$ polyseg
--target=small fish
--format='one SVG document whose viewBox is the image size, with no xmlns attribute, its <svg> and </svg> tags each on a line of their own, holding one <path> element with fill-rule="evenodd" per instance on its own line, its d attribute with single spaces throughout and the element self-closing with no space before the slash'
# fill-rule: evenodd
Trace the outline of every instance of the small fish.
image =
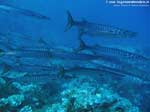
<svg viewBox="0 0 150 112">
<path fill-rule="evenodd" d="M 107 25 L 99 24 L 94 23 L 86 21 L 87 20 L 79 21 L 75 21 L 71 15 L 69 11 L 67 11 L 68 17 L 68 21 L 65 31 L 68 31 L 72 26 L 76 26 L 78 28 L 79 32 L 79 37 L 80 37 L 85 34 L 85 35 L 89 35 L 95 37 L 93 36 L 98 36 L 103 37 L 101 36 L 114 37 L 119 37 L 123 38 L 128 37 L 132 37 L 136 36 L 136 33 L 134 32 L 119 28 Z"/>
<path fill-rule="evenodd" d="M 14 13 L 21 14 L 27 16 L 33 17 L 39 19 L 46 20 L 50 20 L 50 18 L 41 14 L 40 14 L 36 12 L 25 9 L 20 8 L 9 5 L 4 4 L 0 4 L 0 10 L 4 11 L 8 13 Z"/>
</svg>

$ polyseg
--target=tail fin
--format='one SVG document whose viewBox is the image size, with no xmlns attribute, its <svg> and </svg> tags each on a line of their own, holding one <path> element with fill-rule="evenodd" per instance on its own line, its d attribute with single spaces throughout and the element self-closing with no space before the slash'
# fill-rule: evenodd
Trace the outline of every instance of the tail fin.
<svg viewBox="0 0 150 112">
<path fill-rule="evenodd" d="M 0 56 L 2 56 L 6 53 L 5 52 L 4 50 L 0 48 Z"/>
<path fill-rule="evenodd" d="M 68 22 L 65 29 L 65 33 L 67 31 L 73 26 L 74 22 L 73 18 L 70 13 L 71 12 L 67 11 L 68 18 Z"/>
<path fill-rule="evenodd" d="M 87 46 L 83 40 L 82 40 L 80 36 L 79 41 L 79 48 L 80 50 L 84 50 Z"/>
<path fill-rule="evenodd" d="M 60 67 L 59 73 L 57 74 L 59 74 L 59 78 L 63 78 L 65 73 L 65 71 L 64 67 Z"/>
<path fill-rule="evenodd" d="M 74 50 L 74 51 L 78 53 L 79 52 L 86 49 L 87 47 L 88 49 L 88 47 L 82 39 L 81 37 L 78 37 L 79 44 L 78 48 Z"/>
</svg>

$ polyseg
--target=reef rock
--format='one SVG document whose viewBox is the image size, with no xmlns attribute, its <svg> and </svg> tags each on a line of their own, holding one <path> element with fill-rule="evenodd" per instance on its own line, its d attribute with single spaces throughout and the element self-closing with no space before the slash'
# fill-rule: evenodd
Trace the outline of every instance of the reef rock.
<svg viewBox="0 0 150 112">
<path fill-rule="evenodd" d="M 139 112 L 139 109 L 131 104 L 129 100 L 126 99 L 121 97 L 117 94 L 112 91 L 112 90 L 101 86 L 93 83 L 85 82 L 85 80 L 79 81 L 77 80 L 73 82 L 69 84 L 68 83 L 68 88 L 61 93 L 61 101 L 55 104 L 53 104 L 49 107 L 47 108 L 46 112 Z"/>
</svg>

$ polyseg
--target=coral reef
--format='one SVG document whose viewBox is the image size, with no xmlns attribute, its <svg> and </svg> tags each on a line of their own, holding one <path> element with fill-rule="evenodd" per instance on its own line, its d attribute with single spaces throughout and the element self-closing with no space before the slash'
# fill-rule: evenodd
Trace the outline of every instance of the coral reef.
<svg viewBox="0 0 150 112">
<path fill-rule="evenodd" d="M 55 88 L 59 85 L 52 86 L 52 85 L 57 83 L 51 82 L 41 86 L 42 85 L 28 84 L 21 84 L 17 82 L 11 82 L 13 83 L 8 82 L 1 78 L 0 79 L 0 91 L 2 91 L 0 94 L 0 112 L 53 112 L 139 112 L 139 108 L 134 106 L 130 101 L 126 99 L 121 97 L 110 88 L 106 85 L 99 84 L 98 82 L 90 77 L 86 76 L 80 76 L 82 77 L 75 78 L 69 81 L 64 81 L 60 86 L 64 89 L 60 91 L 60 87 L 59 90 Z"/>
<path fill-rule="evenodd" d="M 0 78 L 0 88 L 6 84 L 6 81 L 2 78 Z"/>
<path fill-rule="evenodd" d="M 58 90 L 61 90 L 60 88 L 58 89 L 56 83 L 53 82 L 41 85 L 37 85 L 32 83 L 27 84 L 27 83 L 22 84 L 18 82 L 13 82 L 15 81 L 10 82 L 9 80 L 6 80 L 1 77 L 0 80 L 0 112 L 30 112 L 38 110 L 42 108 L 46 105 L 49 104 L 58 98 L 56 94 L 54 94 L 58 92 Z M 50 96 L 52 97 L 49 97 Z"/>
<path fill-rule="evenodd" d="M 0 87 L 0 112 L 2 111 L 3 112 L 32 112 L 31 105 L 34 109 L 39 107 L 41 106 L 43 102 L 41 102 L 41 99 L 44 98 L 40 91 L 41 91 L 41 88 L 39 86 L 31 84 L 25 85 L 21 85 L 20 83 L 16 82 L 14 82 L 10 83 L 1 78 Z"/>
<path fill-rule="evenodd" d="M 10 105 L 12 107 L 16 107 L 20 105 L 21 105 L 21 104 L 24 100 L 24 95 L 21 95 L 17 94 L 15 95 L 9 96 L 8 98 L 4 98 L 0 99 L 0 106 Z"/>
<path fill-rule="evenodd" d="M 88 78 L 85 78 L 85 79 L 75 80 L 69 84 L 68 85 L 66 90 L 62 91 L 61 96 L 61 101 L 57 103 L 53 104 L 49 107 L 47 108 L 46 112 L 139 112 L 139 109 L 131 104 L 129 100 L 126 99 L 121 97 L 110 89 L 103 87 L 99 86 L 101 85 L 94 84 L 94 82 L 88 82 Z M 87 81 L 86 83 L 85 80 Z"/>
<path fill-rule="evenodd" d="M 12 110 L 20 106 L 24 101 L 25 100 L 24 95 L 21 95 L 17 94 L 15 95 L 10 96 L 7 98 L 1 98 L 0 101 L 0 110 L 5 112 L 7 110 L 14 111 Z"/>
<path fill-rule="evenodd" d="M 18 112 L 33 112 L 31 106 L 25 106 Z"/>
</svg>

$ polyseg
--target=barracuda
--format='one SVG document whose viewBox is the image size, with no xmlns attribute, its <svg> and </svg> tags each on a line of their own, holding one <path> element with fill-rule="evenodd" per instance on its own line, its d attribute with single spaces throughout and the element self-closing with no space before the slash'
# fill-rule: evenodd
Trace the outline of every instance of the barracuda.
<svg viewBox="0 0 150 112">
<path fill-rule="evenodd" d="M 91 55 L 90 54 L 86 54 L 73 52 L 59 51 L 43 49 L 33 50 L 28 49 L 16 50 L 6 52 L 0 49 L 0 54 L 1 56 L 5 55 L 9 56 L 24 57 L 38 58 L 42 58 L 55 59 L 60 59 L 75 60 L 91 60 L 98 59 L 102 59 L 103 57 Z"/>
<path fill-rule="evenodd" d="M 68 21 L 65 31 L 68 31 L 72 26 L 76 26 L 78 28 L 79 32 L 79 36 L 81 37 L 83 35 L 89 35 L 93 37 L 97 36 L 100 37 L 104 36 L 109 37 L 122 37 L 120 38 L 132 37 L 136 36 L 137 33 L 123 29 L 116 27 L 112 27 L 114 26 L 100 24 L 89 22 L 85 20 L 81 21 L 75 21 L 71 15 L 69 11 L 67 11 L 68 17 Z"/>
<path fill-rule="evenodd" d="M 136 53 L 131 52 L 116 48 L 101 46 L 90 46 L 86 45 L 82 39 L 80 37 L 79 40 L 80 44 L 79 49 L 76 50 L 78 51 L 85 50 L 89 50 L 93 52 L 94 52 L 94 54 L 98 55 L 109 56 L 116 57 L 122 59 L 127 59 L 131 61 L 138 62 L 145 62 L 150 64 L 150 58 L 144 56 Z"/>
<path fill-rule="evenodd" d="M 54 66 L 56 65 L 51 66 L 37 65 L 32 64 L 20 63 L 15 63 L 12 65 L 9 64 L 5 62 L 3 65 L 4 65 L 3 69 L 3 73 L 1 74 L 4 74 L 12 70 L 12 71 L 19 72 L 23 72 L 30 73 L 34 74 L 32 73 L 39 74 L 43 74 L 41 73 L 46 74 L 55 74 L 59 73 L 60 69 L 60 67 L 58 66 Z"/>
<path fill-rule="evenodd" d="M 1 10 L 8 13 L 22 14 L 23 15 L 32 17 L 38 19 L 46 20 L 50 20 L 50 18 L 41 14 L 40 14 L 36 12 L 25 9 L 20 8 L 9 5 L 4 4 L 0 4 L 0 10 Z"/>
<path fill-rule="evenodd" d="M 38 74 L 34 74 L 30 73 L 32 74 L 27 74 L 21 77 L 13 78 L 6 77 L 2 76 L 3 78 L 9 82 L 12 82 L 16 81 L 14 82 L 25 83 L 29 83 L 27 84 L 32 83 L 42 85 L 47 83 L 59 80 L 59 79 L 56 75 L 48 74 L 40 74 L 36 75 Z"/>
<path fill-rule="evenodd" d="M 64 77 L 74 77 L 82 75 L 91 75 L 96 76 L 100 75 L 98 76 L 109 74 L 111 76 L 117 76 L 122 77 L 127 76 L 141 79 L 141 80 L 150 82 L 150 79 L 149 74 L 145 74 L 145 75 L 138 73 L 131 73 L 129 70 L 129 72 L 124 70 L 118 69 L 113 68 L 102 65 L 98 65 L 97 68 L 81 67 L 79 66 L 68 69 L 61 70 L 63 71 L 59 73 L 61 73 L 60 75 Z"/>
</svg>

